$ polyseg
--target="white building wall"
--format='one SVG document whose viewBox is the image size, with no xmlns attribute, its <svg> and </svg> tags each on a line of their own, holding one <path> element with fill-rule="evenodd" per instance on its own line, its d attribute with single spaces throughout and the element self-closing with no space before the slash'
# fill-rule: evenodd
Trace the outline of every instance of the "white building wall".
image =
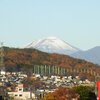
<svg viewBox="0 0 100 100">
<path fill-rule="evenodd" d="M 25 100 L 30 99 L 32 94 L 30 93 L 32 92 L 8 92 L 8 95 L 13 97 L 17 99 L 20 99 Z"/>
</svg>

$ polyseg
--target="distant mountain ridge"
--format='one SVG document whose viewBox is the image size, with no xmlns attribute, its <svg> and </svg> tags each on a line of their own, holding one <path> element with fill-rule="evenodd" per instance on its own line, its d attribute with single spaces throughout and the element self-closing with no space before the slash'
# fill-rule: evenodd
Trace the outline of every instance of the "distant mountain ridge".
<svg viewBox="0 0 100 100">
<path fill-rule="evenodd" d="M 55 53 L 69 55 L 74 53 L 80 51 L 79 49 L 72 46 L 64 41 L 59 39 L 55 37 L 46 37 L 48 38 L 44 38 L 37 40 L 36 40 L 31 43 L 30 43 L 26 46 L 23 48 L 34 48 L 41 51 L 49 53 Z"/>
<path fill-rule="evenodd" d="M 80 51 L 76 53 L 70 55 L 73 57 L 87 60 L 87 61 L 92 62 L 96 64 L 99 64 L 100 66 L 100 46 L 96 46 L 98 47 L 95 47 L 86 51 Z"/>
</svg>

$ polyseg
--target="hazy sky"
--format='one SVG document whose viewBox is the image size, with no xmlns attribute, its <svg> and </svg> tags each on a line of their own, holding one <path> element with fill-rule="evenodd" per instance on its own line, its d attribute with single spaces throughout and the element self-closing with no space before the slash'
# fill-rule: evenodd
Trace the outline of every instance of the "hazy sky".
<svg viewBox="0 0 100 100">
<path fill-rule="evenodd" d="M 20 47 L 33 41 L 34 40 L 44 37 L 53 36 L 55 36 L 59 38 L 64 40 L 70 44 L 81 49 L 85 50 L 96 46 L 100 46 L 100 0 L 0 0 L 0 41 L 3 41 L 6 46 Z"/>
</svg>

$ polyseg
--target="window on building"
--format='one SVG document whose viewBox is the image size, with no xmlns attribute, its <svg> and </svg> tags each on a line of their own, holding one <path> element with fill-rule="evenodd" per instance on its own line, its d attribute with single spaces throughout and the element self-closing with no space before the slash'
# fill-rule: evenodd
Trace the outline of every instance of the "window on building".
<svg viewBox="0 0 100 100">
<path fill-rule="evenodd" d="M 22 89 L 19 89 L 19 91 L 22 91 Z"/>
<path fill-rule="evenodd" d="M 15 96 L 18 96 L 16 93 Z"/>
<path fill-rule="evenodd" d="M 19 97 L 22 97 L 22 94 L 19 94 Z"/>
</svg>

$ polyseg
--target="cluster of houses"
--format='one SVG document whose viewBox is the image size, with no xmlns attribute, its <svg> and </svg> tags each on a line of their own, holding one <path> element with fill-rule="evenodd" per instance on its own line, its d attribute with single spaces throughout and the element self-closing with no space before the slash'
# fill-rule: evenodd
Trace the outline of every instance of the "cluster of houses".
<svg viewBox="0 0 100 100">
<path fill-rule="evenodd" d="M 34 89 L 30 89 L 29 87 L 24 87 L 24 84 L 22 82 L 26 77 L 27 79 L 27 75 L 20 72 L 6 72 L 4 75 L 4 73 L 0 75 L 0 86 L 6 86 L 7 90 L 7 94 L 8 94 L 10 98 L 14 98 L 16 100 L 33 100 L 31 99 L 39 100 L 37 99 L 42 98 L 47 94 L 51 92 L 53 92 L 60 87 L 65 87 L 69 88 L 74 86 L 81 85 L 94 86 L 95 83 L 90 81 L 87 79 L 83 81 L 77 76 L 74 77 L 70 76 L 58 76 L 54 75 L 50 76 L 45 76 L 38 74 L 36 74 L 32 73 L 34 74 L 30 77 L 34 77 L 34 79 L 38 79 L 37 78 L 42 81 L 45 85 L 46 86 L 42 88 L 41 86 L 41 88 L 39 87 L 36 89 L 32 88 Z M 14 86 L 15 84 L 15 88 Z"/>
</svg>

